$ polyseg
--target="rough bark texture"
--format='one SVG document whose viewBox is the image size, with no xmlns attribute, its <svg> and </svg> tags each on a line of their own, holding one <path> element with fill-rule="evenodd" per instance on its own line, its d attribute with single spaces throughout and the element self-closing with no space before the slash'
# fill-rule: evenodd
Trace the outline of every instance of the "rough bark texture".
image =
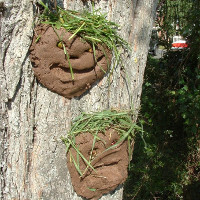
<svg viewBox="0 0 200 200">
<path fill-rule="evenodd" d="M 1 162 L 0 167 L 0 198 L 4 200 L 16 200 L 27 199 L 36 200 L 40 199 L 47 200 L 77 200 L 82 198 L 77 196 L 73 190 L 67 168 L 65 148 L 60 139 L 61 136 L 66 134 L 70 126 L 70 121 L 82 111 L 88 112 L 111 108 L 128 108 L 131 106 L 137 111 L 139 108 L 141 91 L 150 35 L 155 11 L 156 0 L 100 0 L 95 5 L 96 8 L 102 8 L 102 11 L 108 13 L 108 19 L 120 24 L 121 28 L 119 34 L 125 39 L 129 41 L 132 51 L 129 55 L 125 53 L 123 56 L 125 64 L 126 74 L 123 73 L 120 66 L 117 67 L 112 76 L 112 83 L 110 87 L 107 86 L 107 76 L 95 85 L 89 92 L 78 98 L 69 100 L 50 91 L 39 84 L 34 77 L 28 51 L 31 41 L 33 33 L 33 23 L 36 10 L 35 4 L 37 0 L 6 0 L 5 5 L 6 8 L 4 14 L 1 13 L 1 50 L 0 73 L 0 84 L 1 88 L 0 93 L 0 158 Z M 80 0 L 66 0 L 63 2 L 64 7 L 77 10 L 83 7 L 91 9 L 91 2 L 88 1 L 84 3 Z M 115 191 L 102 197 L 101 200 L 122 199 L 123 188 L 120 185 Z"/>
</svg>

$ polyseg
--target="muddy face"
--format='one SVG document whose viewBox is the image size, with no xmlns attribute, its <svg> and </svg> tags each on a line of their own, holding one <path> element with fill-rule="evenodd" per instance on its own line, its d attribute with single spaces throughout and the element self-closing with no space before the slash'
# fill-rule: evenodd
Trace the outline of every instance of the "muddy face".
<svg viewBox="0 0 200 200">
<path fill-rule="evenodd" d="M 100 79 L 104 76 L 110 62 L 111 56 L 110 52 L 106 49 L 103 50 L 106 52 L 106 58 L 102 50 L 103 46 L 98 46 L 95 51 L 96 55 L 96 60 L 94 57 L 93 50 L 90 44 L 84 41 L 79 37 L 74 37 L 73 39 L 69 40 L 72 34 L 61 28 L 55 32 L 53 28 L 49 26 L 45 25 L 41 25 L 35 28 L 35 33 L 32 44 L 30 48 L 30 60 L 32 61 L 34 73 L 38 80 L 46 87 L 52 91 L 57 93 L 65 97 L 70 98 L 83 94 L 86 90 L 90 88 L 95 81 Z M 74 76 L 74 80 L 72 80 L 69 63 L 63 49 L 62 43 L 59 43 L 59 39 L 57 33 L 62 40 L 69 57 L 70 62 L 73 70 Z"/>
<path fill-rule="evenodd" d="M 116 131 L 110 128 L 105 135 L 99 132 L 98 136 L 103 140 L 97 140 L 92 152 L 93 141 L 94 137 L 89 133 L 81 134 L 76 137 L 76 143 L 80 151 L 84 156 L 88 160 L 93 159 L 91 163 L 95 170 L 89 169 L 91 168 L 86 169 L 87 166 L 84 161 L 80 158 L 80 170 L 85 173 L 81 178 L 80 175 L 77 171 L 72 160 L 72 156 L 70 159 L 70 153 L 68 153 L 68 168 L 71 176 L 72 184 L 77 194 L 87 198 L 95 200 L 100 198 L 104 194 L 109 192 L 115 189 L 118 185 L 123 183 L 126 180 L 127 176 L 128 159 L 127 142 L 124 142 L 117 147 L 113 149 L 106 151 L 105 150 L 116 143 L 120 139 Z M 71 154 L 77 161 L 77 155 L 75 150 L 71 148 Z"/>
</svg>

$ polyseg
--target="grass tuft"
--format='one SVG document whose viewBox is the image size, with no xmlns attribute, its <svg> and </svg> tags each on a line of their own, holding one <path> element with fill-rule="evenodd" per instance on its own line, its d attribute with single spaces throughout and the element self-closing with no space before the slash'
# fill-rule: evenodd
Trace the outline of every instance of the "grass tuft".
<svg viewBox="0 0 200 200">
<path fill-rule="evenodd" d="M 123 111 L 119 112 L 115 110 L 105 110 L 101 112 L 97 112 L 89 114 L 83 113 L 74 120 L 71 127 L 71 130 L 68 132 L 67 137 L 63 137 L 62 139 L 65 144 L 67 149 L 67 153 L 71 154 L 70 147 L 76 150 L 77 154 L 82 158 L 87 165 L 86 169 L 82 171 L 79 167 L 79 163 L 75 162 L 75 160 L 73 157 L 72 160 L 76 168 L 80 175 L 82 177 L 88 168 L 95 170 L 91 163 L 96 157 L 90 156 L 90 159 L 88 160 L 82 155 L 77 146 L 75 139 L 77 135 L 86 133 L 90 133 L 94 136 L 93 143 L 91 147 L 92 151 L 94 150 L 95 142 L 102 139 L 98 137 L 98 133 L 105 133 L 105 131 L 111 128 L 116 130 L 119 134 L 120 138 L 116 143 L 106 149 L 104 152 L 115 148 L 124 141 L 127 140 L 128 142 L 129 162 L 132 154 L 131 142 L 133 141 L 136 132 L 143 132 L 142 128 L 132 121 L 133 112 L 129 111 Z M 78 158 L 77 161 L 81 161 Z M 101 141 L 104 142 L 106 141 Z"/>
<path fill-rule="evenodd" d="M 69 10 L 65 10 L 57 6 L 54 11 L 50 10 L 47 5 L 40 1 L 40 4 L 44 7 L 44 11 L 40 16 L 40 21 L 41 23 L 50 25 L 55 29 L 53 30 L 63 28 L 68 32 L 72 32 L 72 36 L 68 39 L 70 40 L 76 36 L 80 37 L 85 41 L 91 44 L 93 48 L 99 44 L 107 47 L 111 51 L 113 51 L 113 55 L 115 56 L 115 60 L 114 65 L 115 67 L 118 63 L 122 62 L 118 48 L 121 47 L 125 50 L 130 50 L 127 42 L 119 36 L 118 37 L 117 31 L 120 26 L 115 23 L 107 20 L 106 15 L 101 13 L 99 8 L 98 10 L 93 9 L 92 14 L 86 10 L 80 11 Z M 61 36 L 59 38 L 60 42 L 62 42 Z M 70 68 L 71 74 L 73 74 L 71 67 Z M 113 69 L 109 69 L 112 74 Z M 104 53 L 105 55 L 105 50 Z"/>
</svg>

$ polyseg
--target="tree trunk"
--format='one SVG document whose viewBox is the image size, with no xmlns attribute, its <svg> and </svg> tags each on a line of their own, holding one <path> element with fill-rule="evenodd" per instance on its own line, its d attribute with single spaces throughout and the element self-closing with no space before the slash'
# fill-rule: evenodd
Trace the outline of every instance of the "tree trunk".
<svg viewBox="0 0 200 200">
<path fill-rule="evenodd" d="M 120 65 L 115 69 L 112 78 L 111 86 L 107 88 L 107 77 L 93 86 L 90 91 L 80 97 L 69 100 L 50 91 L 37 82 L 33 74 L 32 67 L 29 58 L 29 49 L 33 34 L 33 25 L 36 12 L 36 0 L 7 0 L 4 4 L 4 10 L 0 14 L 1 39 L 0 92 L 0 135 L 0 157 L 1 161 L 0 168 L 0 197 L 4 200 L 72 200 L 83 199 L 75 194 L 70 181 L 70 176 L 66 164 L 66 156 L 65 147 L 61 140 L 61 136 L 65 136 L 70 127 L 71 121 L 82 111 L 89 112 L 112 108 L 123 109 L 128 109 L 131 107 L 135 110 L 136 116 L 140 105 L 140 98 L 142 87 L 144 70 L 146 62 L 151 31 L 157 0 L 101 0 L 95 3 L 95 8 L 101 8 L 103 13 L 108 13 L 108 19 L 119 24 L 122 29 L 118 32 L 123 38 L 129 42 L 132 52 L 128 54 L 124 53 L 123 57 L 125 65 L 126 74 L 122 73 Z M 65 8 L 78 10 L 84 8 L 91 9 L 91 2 L 87 0 L 84 4 L 81 0 L 66 0 L 62 3 Z M 118 200 L 122 199 L 123 186 L 119 186 L 114 192 L 103 196 L 101 199 L 111 200 L 112 199 Z"/>
</svg>

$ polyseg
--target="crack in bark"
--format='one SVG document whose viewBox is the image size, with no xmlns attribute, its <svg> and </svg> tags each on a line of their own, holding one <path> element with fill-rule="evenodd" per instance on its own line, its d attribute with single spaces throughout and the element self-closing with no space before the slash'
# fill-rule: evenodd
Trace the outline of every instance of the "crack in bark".
<svg viewBox="0 0 200 200">
<path fill-rule="evenodd" d="M 2 108 L 2 106 L 1 106 L 0 113 L 1 124 L 0 125 L 3 127 L 0 127 L 0 136 L 1 134 L 0 141 L 0 148 L 1 152 L 0 157 L 1 157 L 0 168 L 0 188 L 1 186 L 0 195 L 0 199 L 3 200 L 4 198 L 5 189 L 6 185 L 6 174 L 5 174 L 7 170 L 7 164 L 6 166 L 7 160 L 7 154 L 8 156 L 7 147 L 8 131 L 7 124 L 8 126 L 7 117 L 7 111 L 6 107 Z M 0 105 L 3 105 L 3 104 L 6 105 L 2 101 Z M 0 99 L 1 101 L 1 97 Z"/>
</svg>

